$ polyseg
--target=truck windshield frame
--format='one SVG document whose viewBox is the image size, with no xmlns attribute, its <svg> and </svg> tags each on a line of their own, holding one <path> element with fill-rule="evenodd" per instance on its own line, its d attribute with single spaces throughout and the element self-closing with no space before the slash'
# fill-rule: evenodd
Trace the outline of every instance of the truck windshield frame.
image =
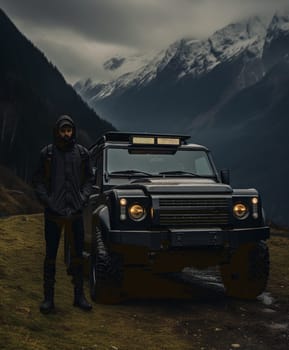
<svg viewBox="0 0 289 350">
<path fill-rule="evenodd" d="M 119 177 L 137 177 L 144 176 L 144 172 L 151 176 L 163 176 L 168 177 L 172 176 L 185 177 L 190 177 L 194 176 L 208 178 L 216 178 L 217 175 L 214 166 L 207 150 L 187 147 L 185 148 L 180 147 L 172 149 L 158 148 L 144 148 L 115 146 L 108 146 L 105 151 L 105 171 L 108 176 Z"/>
</svg>

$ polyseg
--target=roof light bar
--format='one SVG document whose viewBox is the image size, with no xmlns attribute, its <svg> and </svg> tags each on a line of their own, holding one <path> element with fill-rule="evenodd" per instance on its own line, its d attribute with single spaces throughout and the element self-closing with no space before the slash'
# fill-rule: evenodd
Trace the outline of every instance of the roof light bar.
<svg viewBox="0 0 289 350">
<path fill-rule="evenodd" d="M 157 140 L 157 144 L 162 145 L 175 145 L 173 146 L 178 145 L 176 146 L 180 145 L 180 138 L 168 138 L 158 137 Z"/>
<path fill-rule="evenodd" d="M 147 136 L 132 136 L 132 138 L 131 140 L 133 145 L 156 145 L 175 146 L 179 146 L 181 143 L 181 139 L 178 137 L 167 137 Z"/>
<path fill-rule="evenodd" d="M 133 136 L 132 139 L 132 143 L 135 144 L 155 144 L 155 140 L 154 137 L 145 137 Z"/>
<path fill-rule="evenodd" d="M 187 140 L 191 137 L 187 135 L 171 134 L 162 134 L 158 133 L 154 134 L 150 134 L 141 132 L 122 132 L 110 131 L 107 132 L 97 139 L 95 143 L 89 147 L 89 150 L 97 149 L 100 145 L 107 143 L 122 143 L 138 145 L 153 145 L 174 146 L 176 147 L 182 144 L 187 144 Z M 172 139 L 173 139 L 172 143 L 163 139 Z M 158 142 L 157 139 L 162 139 L 162 140 Z M 179 141 L 176 140 L 179 139 Z"/>
</svg>

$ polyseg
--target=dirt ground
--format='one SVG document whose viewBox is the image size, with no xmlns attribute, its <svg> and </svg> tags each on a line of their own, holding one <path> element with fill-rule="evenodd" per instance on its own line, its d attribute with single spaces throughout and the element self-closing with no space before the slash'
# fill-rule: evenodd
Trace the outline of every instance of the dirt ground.
<svg viewBox="0 0 289 350">
<path fill-rule="evenodd" d="M 193 286 L 192 296 L 189 300 L 169 299 L 139 299 L 129 300 L 119 305 L 107 305 L 95 304 L 90 314 L 72 307 L 72 286 L 63 263 L 63 249 L 60 250 L 57 265 L 57 278 L 55 297 L 56 313 L 45 316 L 39 313 L 39 304 L 42 299 L 42 262 L 44 254 L 43 229 L 43 216 L 39 215 L 16 216 L 0 219 L 0 348 L 5 350 L 26 349 L 102 350 L 106 349 L 119 350 L 195 350 L 227 350 L 232 349 L 261 350 L 289 350 L 289 234 L 285 232 L 275 231 L 268 242 L 271 258 L 270 277 L 266 291 L 256 301 L 245 301 L 226 297 L 217 273 L 213 270 L 206 273 L 187 269 L 186 278 Z M 85 290 L 88 297 L 88 282 Z"/>
</svg>

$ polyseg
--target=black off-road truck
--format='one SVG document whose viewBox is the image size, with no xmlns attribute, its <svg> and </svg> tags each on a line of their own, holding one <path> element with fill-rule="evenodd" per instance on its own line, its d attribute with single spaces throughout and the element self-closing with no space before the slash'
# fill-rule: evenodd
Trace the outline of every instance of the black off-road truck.
<svg viewBox="0 0 289 350">
<path fill-rule="evenodd" d="M 89 261 L 89 275 L 91 298 L 96 301 L 111 303 L 118 302 L 141 290 L 144 296 L 152 290 L 160 295 L 170 289 L 170 285 L 161 288 L 157 281 L 162 277 L 169 279 L 170 274 L 182 271 L 184 267 L 206 268 L 210 266 L 219 266 L 226 294 L 235 297 L 254 299 L 265 290 L 269 272 L 269 255 L 265 240 L 269 238 L 269 228 L 265 223 L 260 194 L 254 189 L 232 189 L 229 183 L 229 171 L 217 172 L 208 149 L 200 145 L 188 143 L 189 136 L 176 135 L 109 132 L 102 136 L 90 149 L 96 177 L 95 190 L 85 211 L 85 254 Z"/>
</svg>

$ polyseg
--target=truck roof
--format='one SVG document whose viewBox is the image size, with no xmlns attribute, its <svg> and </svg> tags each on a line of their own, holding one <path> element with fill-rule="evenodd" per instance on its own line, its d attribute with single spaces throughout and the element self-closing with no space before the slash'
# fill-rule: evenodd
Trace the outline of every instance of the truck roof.
<svg viewBox="0 0 289 350">
<path fill-rule="evenodd" d="M 161 133 L 157 133 L 135 132 L 125 132 L 109 131 L 111 132 L 107 132 L 97 139 L 95 144 L 93 145 L 100 144 L 107 142 L 125 142 L 130 143 L 132 137 L 148 137 L 146 138 L 153 137 L 174 138 L 179 138 L 183 144 L 184 143 L 191 137 L 188 135 L 173 134 Z"/>
<path fill-rule="evenodd" d="M 111 131 L 107 132 L 97 139 L 95 143 L 89 147 L 89 150 L 94 150 L 101 146 L 106 144 L 119 145 L 136 145 L 144 147 L 158 147 L 163 146 L 174 147 L 191 148 L 203 149 L 208 151 L 208 148 L 204 146 L 199 144 L 189 143 L 186 141 L 192 137 L 188 135 L 176 134 L 158 133 L 136 132 L 123 132 Z M 136 144 L 132 141 L 135 139 L 141 140 L 148 140 L 152 143 L 140 143 Z M 158 143 L 157 140 L 165 140 L 167 143 Z M 173 144 L 169 144 L 170 140 Z"/>
</svg>

